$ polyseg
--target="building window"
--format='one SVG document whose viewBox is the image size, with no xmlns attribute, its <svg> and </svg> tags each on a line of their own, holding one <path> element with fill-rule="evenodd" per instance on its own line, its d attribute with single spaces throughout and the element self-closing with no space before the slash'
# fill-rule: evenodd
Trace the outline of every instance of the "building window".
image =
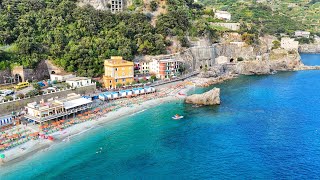
<svg viewBox="0 0 320 180">
<path fill-rule="evenodd" d="M 118 82 L 117 78 L 116 80 L 115 78 L 115 82 Z"/>
<path fill-rule="evenodd" d="M 115 68 L 115 71 L 118 71 L 118 68 Z"/>
<path fill-rule="evenodd" d="M 110 81 L 110 85 L 112 83 L 111 79 Z"/>
<path fill-rule="evenodd" d="M 126 81 L 124 77 L 122 80 L 124 83 Z"/>
</svg>

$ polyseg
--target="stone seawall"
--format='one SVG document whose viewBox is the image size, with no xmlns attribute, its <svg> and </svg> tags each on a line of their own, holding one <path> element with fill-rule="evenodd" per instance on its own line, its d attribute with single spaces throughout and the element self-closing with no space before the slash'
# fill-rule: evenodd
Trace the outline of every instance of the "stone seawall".
<svg viewBox="0 0 320 180">
<path fill-rule="evenodd" d="M 1 115 L 10 113 L 13 111 L 19 111 L 23 109 L 28 103 L 35 102 L 35 101 L 38 102 L 42 99 L 44 99 L 46 101 L 51 98 L 58 97 L 58 98 L 62 98 L 68 96 L 66 95 L 71 93 L 84 94 L 90 94 L 94 93 L 96 89 L 96 85 L 94 84 L 92 84 L 92 85 L 80 87 L 74 89 L 70 89 L 61 91 L 54 92 L 29 98 L 25 98 L 23 99 L 0 103 L 0 113 Z"/>
</svg>

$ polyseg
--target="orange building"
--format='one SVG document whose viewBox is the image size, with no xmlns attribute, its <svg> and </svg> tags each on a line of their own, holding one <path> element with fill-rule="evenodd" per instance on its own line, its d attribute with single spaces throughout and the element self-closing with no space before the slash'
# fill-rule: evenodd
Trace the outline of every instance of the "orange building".
<svg viewBox="0 0 320 180">
<path fill-rule="evenodd" d="M 120 56 L 111 56 L 111 59 L 105 60 L 104 65 L 105 74 L 104 74 L 103 78 L 104 84 L 106 88 L 116 88 L 117 84 L 126 85 L 132 83 L 134 80 L 134 63 L 129 61 L 123 60 L 124 59 Z"/>
</svg>

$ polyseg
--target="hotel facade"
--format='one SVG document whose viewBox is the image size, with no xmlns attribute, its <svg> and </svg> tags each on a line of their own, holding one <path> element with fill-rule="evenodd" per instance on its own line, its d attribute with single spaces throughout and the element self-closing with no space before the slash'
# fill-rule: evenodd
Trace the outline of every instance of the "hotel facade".
<svg viewBox="0 0 320 180">
<path fill-rule="evenodd" d="M 117 84 L 120 84 L 124 86 L 124 85 L 132 83 L 134 80 L 134 63 L 129 61 L 123 60 L 124 59 L 120 56 L 112 56 L 111 59 L 105 60 L 104 65 L 105 74 L 104 74 L 103 78 L 104 86 L 109 89 L 116 88 Z"/>
<path fill-rule="evenodd" d="M 161 60 L 153 59 L 153 61 L 149 63 L 150 69 L 149 67 L 150 71 L 151 74 L 155 74 L 157 78 L 162 79 L 174 77 L 179 75 L 179 69 L 182 63 L 183 62 L 178 61 L 174 59 L 163 59 Z"/>
</svg>

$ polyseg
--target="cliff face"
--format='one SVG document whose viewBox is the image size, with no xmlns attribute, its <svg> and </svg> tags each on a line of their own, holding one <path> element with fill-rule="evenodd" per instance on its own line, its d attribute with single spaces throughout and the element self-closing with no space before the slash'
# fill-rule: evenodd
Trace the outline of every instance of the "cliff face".
<svg viewBox="0 0 320 180">
<path fill-rule="evenodd" d="M 268 57 L 267 56 L 268 60 L 262 60 L 246 61 L 240 62 L 235 65 L 235 71 L 239 74 L 251 75 L 254 74 L 269 74 L 275 71 L 288 71 L 298 69 L 304 64 L 301 62 L 300 55 L 296 52 L 289 52 L 285 50 L 281 49 L 274 49 L 276 50 L 272 50 Z"/>
<path fill-rule="evenodd" d="M 299 46 L 299 52 L 304 53 L 320 53 L 320 41 L 319 43 L 311 44 L 303 44 Z"/>
<path fill-rule="evenodd" d="M 247 60 L 254 60 L 258 52 L 251 46 L 246 45 L 241 47 L 240 47 L 236 45 L 228 44 L 219 44 L 215 46 L 216 56 L 225 56 L 231 59 L 232 57 L 235 61 L 238 57 L 241 57 Z"/>
<path fill-rule="evenodd" d="M 195 94 L 187 97 L 186 99 L 186 103 L 196 104 L 201 105 L 219 105 L 220 103 L 220 90 L 219 88 L 215 88 L 211 90 L 202 94 Z"/>
</svg>

